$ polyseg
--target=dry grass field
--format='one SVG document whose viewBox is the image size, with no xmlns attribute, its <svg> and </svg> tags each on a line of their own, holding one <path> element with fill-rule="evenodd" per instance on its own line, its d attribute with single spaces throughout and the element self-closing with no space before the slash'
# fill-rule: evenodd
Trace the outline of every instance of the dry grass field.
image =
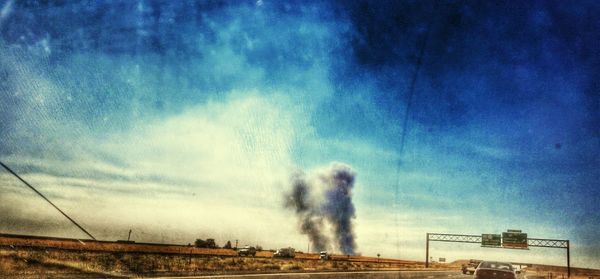
<svg viewBox="0 0 600 279">
<path fill-rule="evenodd" d="M 171 245 L 136 243 L 122 243 L 103 241 L 82 241 L 69 239 L 0 235 L 0 278 L 34 278 L 87 277 L 91 278 L 180 275 L 220 274 L 313 271 L 333 271 L 342 270 L 347 271 L 405 269 L 423 269 L 423 263 L 390 259 L 379 259 L 371 257 L 349 256 L 334 256 L 331 260 L 325 261 L 319 260 L 318 254 L 297 253 L 295 259 L 284 259 L 272 258 L 272 252 L 260 250 L 255 257 L 238 257 L 236 251 L 228 249 L 212 249 L 198 248 L 180 245 Z"/>
<path fill-rule="evenodd" d="M 371 257 L 334 255 L 331 260 L 321 261 L 318 254 L 308 253 L 297 253 L 295 259 L 286 259 L 272 258 L 272 251 L 258 251 L 256 257 L 238 257 L 236 251 L 229 249 L 217 249 L 197 248 L 192 246 L 143 243 L 130 243 L 9 235 L 0 234 L 0 278 L 108 278 L 219 274 L 286 272 L 319 271 L 407 270 L 424 269 L 423 262 L 409 261 Z M 533 265 L 527 268 L 527 273 L 539 278 L 556 279 L 566 278 L 566 267 Z M 572 279 L 600 279 L 600 270 L 572 268 Z M 436 269 L 460 269 L 461 260 L 446 264 L 432 263 L 430 267 Z"/>
</svg>

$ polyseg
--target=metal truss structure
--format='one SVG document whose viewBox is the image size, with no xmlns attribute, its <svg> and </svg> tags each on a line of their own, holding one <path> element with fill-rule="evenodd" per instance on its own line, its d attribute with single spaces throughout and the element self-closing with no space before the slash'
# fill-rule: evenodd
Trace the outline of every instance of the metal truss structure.
<svg viewBox="0 0 600 279">
<path fill-rule="evenodd" d="M 428 241 L 454 242 L 471 243 L 481 243 L 482 239 L 481 235 L 472 235 L 452 234 L 430 233 L 428 233 Z"/>
<path fill-rule="evenodd" d="M 467 243 L 471 243 L 482 244 L 482 235 L 451 234 L 437 233 L 427 233 L 426 238 L 426 259 L 425 263 L 426 267 L 429 267 L 429 242 L 431 241 L 446 242 Z M 546 239 L 532 238 L 528 238 L 527 243 L 528 247 L 558 248 L 567 249 L 567 273 L 570 278 L 570 245 L 569 240 Z M 500 246 L 496 248 L 504 248 Z M 485 247 L 490 247 L 488 246 L 482 246 Z"/>
<path fill-rule="evenodd" d="M 563 240 L 545 239 L 541 239 L 529 238 L 528 241 L 528 246 L 532 247 L 536 247 L 557 248 L 564 248 L 568 249 L 569 247 L 569 240 Z"/>
</svg>

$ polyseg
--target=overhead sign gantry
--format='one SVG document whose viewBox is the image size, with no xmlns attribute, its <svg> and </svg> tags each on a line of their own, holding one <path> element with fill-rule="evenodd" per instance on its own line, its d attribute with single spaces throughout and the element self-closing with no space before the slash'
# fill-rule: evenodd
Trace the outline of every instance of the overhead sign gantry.
<svg viewBox="0 0 600 279">
<path fill-rule="evenodd" d="M 529 247 L 558 248 L 562 248 L 567 250 L 567 273 L 570 278 L 570 245 L 569 240 L 546 239 L 530 238 L 520 230 L 506 230 L 508 231 L 501 234 L 486 234 L 476 235 L 456 234 L 434 233 L 427 233 L 426 238 L 426 258 L 425 263 L 426 267 L 429 267 L 429 241 L 448 242 L 471 243 L 479 244 L 483 247 L 494 248 L 525 249 L 529 249 Z"/>
</svg>

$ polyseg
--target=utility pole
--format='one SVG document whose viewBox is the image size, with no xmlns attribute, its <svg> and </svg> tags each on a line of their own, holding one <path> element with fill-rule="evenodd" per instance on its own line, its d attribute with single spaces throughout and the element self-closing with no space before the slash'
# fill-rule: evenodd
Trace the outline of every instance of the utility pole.
<svg viewBox="0 0 600 279">
<path fill-rule="evenodd" d="M 129 243 L 130 239 L 130 238 L 132 231 L 130 228 L 127 240 Z"/>
<path fill-rule="evenodd" d="M 570 277 L 571 273 L 570 264 L 570 244 L 569 240 L 566 240 L 567 259 L 567 273 L 568 271 L 567 277 Z"/>
<path fill-rule="evenodd" d="M 429 266 L 429 233 L 427 233 L 426 236 L 426 256 L 425 267 L 428 268 Z"/>
</svg>

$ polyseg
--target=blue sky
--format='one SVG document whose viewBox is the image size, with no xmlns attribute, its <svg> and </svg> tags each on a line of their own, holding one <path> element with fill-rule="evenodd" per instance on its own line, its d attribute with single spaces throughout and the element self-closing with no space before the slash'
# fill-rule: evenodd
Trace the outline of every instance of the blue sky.
<svg viewBox="0 0 600 279">
<path fill-rule="evenodd" d="M 554 1 L 472 3 L 464 1 L 431 2 L 395 1 L 284 1 L 183 1 L 179 3 L 140 1 L 58 3 L 3 1 L 0 16 L 0 157 L 101 239 L 121 239 L 131 227 L 137 240 L 188 243 L 197 238 L 213 237 L 222 242 L 235 239 L 265 247 L 306 246 L 306 238 L 299 233 L 293 214 L 282 207 L 282 196 L 289 188 L 289 176 L 299 168 L 312 176 L 336 161 L 352 166 L 357 175 L 353 198 L 356 210 L 355 229 L 359 253 L 422 260 L 425 232 L 466 233 L 496 233 L 517 228 L 539 238 L 571 239 L 573 265 L 598 268 L 600 245 L 596 238 L 600 222 L 599 102 L 598 97 L 598 3 L 582 1 L 573 6 Z M 1 232 L 84 237 L 7 173 L 1 173 L 3 219 L 0 224 Z M 450 258 L 493 258 L 564 264 L 563 251 L 510 251 L 437 243 L 431 255 Z M 406 130 L 403 126 L 411 81 L 416 67 L 419 49 L 428 38 L 410 106 Z M 406 142 L 400 153 L 403 130 Z"/>
</svg>

